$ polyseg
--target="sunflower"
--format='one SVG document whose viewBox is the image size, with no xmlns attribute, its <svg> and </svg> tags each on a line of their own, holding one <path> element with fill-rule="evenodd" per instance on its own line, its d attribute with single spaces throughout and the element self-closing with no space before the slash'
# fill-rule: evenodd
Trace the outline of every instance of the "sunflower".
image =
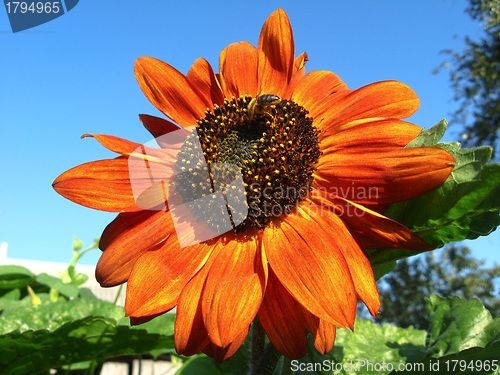
<svg viewBox="0 0 500 375">
<path fill-rule="evenodd" d="M 388 205 L 418 196 L 443 183 L 453 170 L 454 157 L 442 149 L 432 147 L 404 148 L 422 129 L 402 120 L 416 112 L 420 100 L 409 87 L 397 81 L 384 81 L 351 91 L 337 75 L 328 71 L 305 72 L 306 52 L 295 58 L 292 28 L 283 9 L 273 12 L 262 28 L 257 49 L 247 41 L 231 44 L 220 53 L 219 74 L 202 58 L 196 60 L 186 75 L 157 59 L 142 56 L 135 62 L 135 75 L 144 94 L 170 120 L 141 114 L 140 120 L 161 146 L 149 147 L 108 135 L 89 135 L 120 157 L 80 165 L 58 176 L 53 185 L 58 194 L 90 208 L 120 213 L 104 230 L 99 247 L 103 252 L 96 269 L 96 278 L 104 288 L 128 282 L 125 309 L 133 324 L 141 324 L 176 307 L 175 344 L 178 353 L 188 356 L 202 351 L 221 361 L 231 356 L 242 344 L 256 316 L 273 345 L 288 358 L 300 358 L 307 352 L 307 332 L 311 332 L 316 349 L 324 354 L 332 349 L 337 327 L 353 329 L 358 299 L 376 316 L 381 304 L 371 267 L 363 249 L 390 247 L 423 251 L 433 248 L 405 227 L 381 214 Z M 232 181 L 241 176 L 245 214 L 240 216 L 229 202 L 231 197 L 227 188 L 224 197 L 229 218 L 229 230 L 223 230 L 206 206 L 188 205 L 184 207 L 195 220 L 182 227 L 175 219 L 164 189 L 153 189 L 140 163 L 156 164 L 156 175 L 172 176 L 169 186 L 185 201 L 213 196 L 221 187 L 212 182 L 217 171 L 219 180 Z M 209 189 L 196 179 L 199 168 L 209 168 Z M 183 142 L 167 142 L 165 137 L 188 128 Z M 149 193 L 146 206 L 138 201 L 137 186 L 143 184 L 141 192 Z M 196 242 L 197 227 L 215 235 Z M 234 165 L 233 172 L 209 167 Z"/>
</svg>

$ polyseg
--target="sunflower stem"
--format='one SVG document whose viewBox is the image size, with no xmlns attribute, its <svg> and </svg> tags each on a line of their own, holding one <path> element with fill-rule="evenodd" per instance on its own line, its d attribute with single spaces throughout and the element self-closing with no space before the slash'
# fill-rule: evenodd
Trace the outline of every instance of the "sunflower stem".
<svg viewBox="0 0 500 375">
<path fill-rule="evenodd" d="M 266 347 L 262 353 L 258 362 L 253 367 L 252 365 L 251 375 L 272 375 L 274 372 L 277 364 L 281 356 L 281 354 L 270 342 Z"/>
<path fill-rule="evenodd" d="M 257 317 L 253 320 L 252 328 L 252 332 L 251 363 L 251 373 L 253 374 L 256 367 L 261 357 L 265 347 L 265 332 Z"/>
<path fill-rule="evenodd" d="M 283 362 L 281 371 L 281 375 L 292 375 L 293 373 L 293 371 L 291 369 L 291 359 L 288 358 L 284 356 L 283 358 Z"/>
</svg>

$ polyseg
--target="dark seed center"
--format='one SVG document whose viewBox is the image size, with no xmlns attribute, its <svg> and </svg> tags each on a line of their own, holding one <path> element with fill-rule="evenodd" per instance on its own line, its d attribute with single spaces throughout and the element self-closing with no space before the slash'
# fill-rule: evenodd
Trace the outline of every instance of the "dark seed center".
<svg viewBox="0 0 500 375">
<path fill-rule="evenodd" d="M 313 125 L 313 120 L 305 109 L 292 101 L 282 100 L 261 110 L 248 112 L 248 107 L 253 97 L 245 96 L 225 102 L 223 106 L 214 105 L 214 112 L 207 110 L 204 117 L 197 122 L 196 129 L 197 133 L 189 136 L 180 151 L 176 165 L 177 174 L 174 184 L 175 189 L 188 205 L 196 217 L 216 231 L 221 227 L 212 206 L 206 204 L 206 198 L 201 205 L 200 200 L 222 189 L 234 232 L 241 232 L 248 228 L 264 229 L 273 218 L 288 214 L 308 194 L 317 162 L 321 153 L 318 138 L 319 132 Z M 239 199 L 246 196 L 246 202 L 242 202 L 248 211 L 246 217 L 242 217 L 232 206 Z M 239 191 L 236 186 L 227 186 L 239 176 L 243 177 L 244 191 Z"/>
</svg>

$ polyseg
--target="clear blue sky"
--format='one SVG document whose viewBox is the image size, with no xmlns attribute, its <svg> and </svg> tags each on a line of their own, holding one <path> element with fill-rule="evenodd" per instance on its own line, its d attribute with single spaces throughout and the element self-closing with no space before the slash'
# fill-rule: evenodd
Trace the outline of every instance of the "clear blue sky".
<svg viewBox="0 0 500 375">
<path fill-rule="evenodd" d="M 93 210 L 74 204 L 54 192 L 50 184 L 60 173 L 85 162 L 115 156 L 92 139 L 79 139 L 84 133 L 102 133 L 115 135 L 138 142 L 147 142 L 152 138 L 139 122 L 138 114 L 161 115 L 142 94 L 133 75 L 134 60 L 141 56 L 152 56 L 166 61 L 185 74 L 195 59 L 203 56 L 217 69 L 219 52 L 230 43 L 245 40 L 256 45 L 262 25 L 271 12 L 280 7 L 287 12 L 293 27 L 297 54 L 306 51 L 310 59 L 306 69 L 332 70 L 352 88 L 387 79 L 402 81 L 414 89 L 421 99 L 421 108 L 410 120 L 426 129 L 456 110 L 446 73 L 432 76 L 431 71 L 443 61 L 442 49 L 462 50 L 464 35 L 476 38 L 482 34 L 482 28 L 464 13 L 467 2 L 463 0 L 289 1 L 218 2 L 214 1 L 117 1 L 83 0 L 67 14 L 36 28 L 12 34 L 4 8 L 0 9 L 0 102 L 1 120 L 0 137 L 2 144 L 0 160 L 0 241 L 9 243 L 9 257 L 64 262 L 70 262 L 72 240 L 75 235 L 89 246 L 116 215 Z M 500 236 L 496 234 L 470 243 L 477 257 L 499 262 L 498 248 Z M 101 251 L 83 256 L 81 263 L 95 264 Z M 452 128 L 445 140 L 456 140 L 459 129 Z"/>
</svg>

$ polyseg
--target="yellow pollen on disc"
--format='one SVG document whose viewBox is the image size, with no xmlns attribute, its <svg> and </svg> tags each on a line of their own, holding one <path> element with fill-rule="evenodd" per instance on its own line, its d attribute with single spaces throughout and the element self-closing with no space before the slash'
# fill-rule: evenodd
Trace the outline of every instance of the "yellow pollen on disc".
<svg viewBox="0 0 500 375">
<path fill-rule="evenodd" d="M 271 104 L 262 109 L 248 113 L 249 105 L 253 99 L 255 104 L 260 102 L 250 96 L 244 96 L 225 100 L 223 105 L 214 104 L 212 110 L 207 110 L 204 117 L 198 120 L 196 127 L 197 137 L 202 149 L 202 162 L 196 150 L 194 138 L 188 137 L 182 147 L 175 167 L 179 172 L 173 185 L 179 195 L 189 201 L 194 197 L 209 197 L 220 191 L 227 195 L 226 202 L 233 202 L 239 196 L 245 197 L 248 213 L 246 217 L 240 217 L 231 210 L 237 206 L 226 204 L 232 223 L 240 223 L 232 229 L 236 232 L 241 232 L 249 228 L 263 229 L 275 218 L 271 212 L 287 213 L 305 196 L 297 192 L 310 189 L 320 154 L 318 138 L 319 134 L 306 110 L 292 101 L 280 99 L 270 94 Z M 208 209 L 193 203 L 191 207 L 192 213 L 214 230 L 220 225 Z M 226 185 L 237 178 L 237 172 L 241 173 L 244 189 Z M 206 173 L 197 173 L 198 169 L 203 167 L 205 161 L 209 168 L 210 181 L 206 181 Z M 209 167 L 214 162 L 217 168 Z"/>
</svg>

